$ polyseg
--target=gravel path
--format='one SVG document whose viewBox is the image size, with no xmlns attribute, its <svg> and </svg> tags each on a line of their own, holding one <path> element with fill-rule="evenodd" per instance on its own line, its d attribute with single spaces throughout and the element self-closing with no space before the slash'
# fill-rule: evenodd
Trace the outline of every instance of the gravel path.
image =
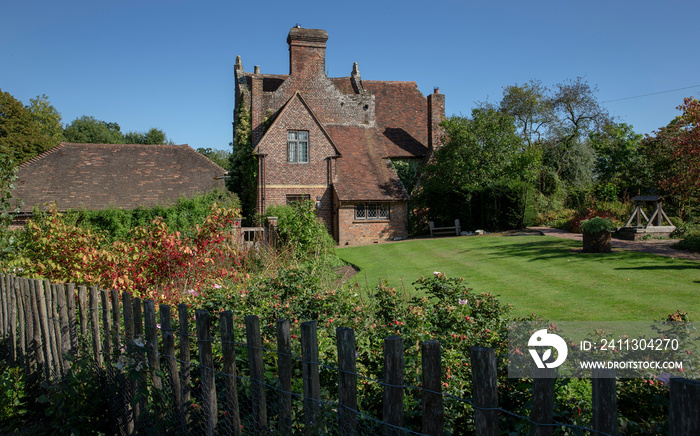
<svg viewBox="0 0 700 436">
<path fill-rule="evenodd" d="M 670 247 L 673 243 L 679 241 L 675 239 L 654 239 L 639 241 L 630 241 L 613 238 L 612 243 L 613 248 L 638 251 L 665 256 L 675 258 L 700 261 L 700 254 L 674 249 Z M 547 236 L 551 236 L 575 240 L 582 241 L 582 234 L 568 232 L 563 230 L 546 227 L 530 227 L 529 229 L 537 231 Z"/>
</svg>

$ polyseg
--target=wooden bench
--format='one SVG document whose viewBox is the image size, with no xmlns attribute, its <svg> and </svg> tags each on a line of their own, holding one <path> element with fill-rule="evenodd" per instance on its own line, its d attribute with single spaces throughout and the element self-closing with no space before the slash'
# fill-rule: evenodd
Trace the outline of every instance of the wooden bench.
<svg viewBox="0 0 700 436">
<path fill-rule="evenodd" d="M 455 219 L 455 226 L 443 227 L 435 227 L 434 221 L 430 221 L 430 233 L 431 237 L 446 235 L 454 235 L 459 236 L 461 232 L 461 228 L 460 224 L 459 219 Z"/>
</svg>

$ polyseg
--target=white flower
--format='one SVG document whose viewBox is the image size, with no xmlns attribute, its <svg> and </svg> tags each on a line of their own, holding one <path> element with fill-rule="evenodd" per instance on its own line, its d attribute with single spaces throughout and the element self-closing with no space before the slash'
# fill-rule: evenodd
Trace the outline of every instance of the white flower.
<svg viewBox="0 0 700 436">
<path fill-rule="evenodd" d="M 433 275 L 437 277 L 438 276 L 442 274 L 438 271 L 434 271 Z"/>
<path fill-rule="evenodd" d="M 139 337 L 134 340 L 134 344 L 141 348 L 142 348 L 145 346 L 145 342 L 143 338 Z"/>
<path fill-rule="evenodd" d="M 461 305 L 466 305 L 468 302 L 468 300 L 466 300 L 458 299 L 458 303 Z"/>
</svg>

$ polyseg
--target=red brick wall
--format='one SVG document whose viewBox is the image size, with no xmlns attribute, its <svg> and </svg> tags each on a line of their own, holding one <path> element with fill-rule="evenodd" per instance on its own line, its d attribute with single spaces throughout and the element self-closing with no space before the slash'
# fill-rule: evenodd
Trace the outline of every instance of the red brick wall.
<svg viewBox="0 0 700 436">
<path fill-rule="evenodd" d="M 322 219 L 331 232 L 333 228 L 331 183 L 332 175 L 328 173 L 334 168 L 330 163 L 335 157 L 337 153 L 323 131 L 310 114 L 299 97 L 295 97 L 277 117 L 258 145 L 258 152 L 265 155 L 263 162 L 264 168 L 264 208 L 273 205 L 286 205 L 287 195 L 309 195 L 311 200 L 318 201 L 317 216 Z M 287 162 L 287 134 L 288 130 L 308 131 L 309 163 Z"/>
<path fill-rule="evenodd" d="M 407 238 L 406 224 L 407 216 L 407 204 L 404 202 L 390 204 L 390 216 L 388 220 L 356 220 L 354 216 L 354 204 L 342 204 L 338 211 L 338 220 L 339 224 L 337 233 L 339 245 L 358 245 L 390 241 L 396 238 Z"/>
</svg>

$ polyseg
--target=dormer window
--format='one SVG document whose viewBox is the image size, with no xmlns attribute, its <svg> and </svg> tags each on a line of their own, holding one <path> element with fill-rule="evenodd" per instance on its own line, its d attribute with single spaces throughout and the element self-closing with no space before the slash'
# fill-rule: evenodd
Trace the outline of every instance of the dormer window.
<svg viewBox="0 0 700 436">
<path fill-rule="evenodd" d="M 297 163 L 309 163 L 308 131 L 288 131 L 287 139 L 288 143 L 288 162 Z"/>
</svg>

